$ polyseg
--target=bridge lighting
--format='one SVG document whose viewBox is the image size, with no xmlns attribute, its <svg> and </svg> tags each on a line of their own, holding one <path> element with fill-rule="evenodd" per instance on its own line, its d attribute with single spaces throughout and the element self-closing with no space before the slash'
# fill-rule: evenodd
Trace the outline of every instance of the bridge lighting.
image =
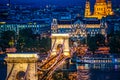
<svg viewBox="0 0 120 80">
<path fill-rule="evenodd" d="M 56 54 L 56 52 L 52 52 L 51 55 L 51 56 L 55 56 Z"/>
<path fill-rule="evenodd" d="M 70 56 L 70 53 L 68 52 L 64 52 L 63 54 L 68 57 Z"/>
<path fill-rule="evenodd" d="M 7 55 L 8 57 L 17 58 L 22 58 L 20 57 L 25 58 L 31 58 L 29 57 L 34 58 L 32 57 L 38 58 L 37 53 L 8 53 Z"/>
<path fill-rule="evenodd" d="M 6 22 L 0 22 L 0 24 L 6 24 Z"/>
</svg>

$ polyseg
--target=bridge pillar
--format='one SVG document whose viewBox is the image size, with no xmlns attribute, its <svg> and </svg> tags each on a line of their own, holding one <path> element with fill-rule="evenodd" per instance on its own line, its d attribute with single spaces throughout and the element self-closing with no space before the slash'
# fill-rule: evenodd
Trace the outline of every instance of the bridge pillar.
<svg viewBox="0 0 120 80">
<path fill-rule="evenodd" d="M 52 43 L 52 47 L 51 45 L 52 49 L 51 55 L 56 55 L 58 51 L 57 50 L 57 46 L 61 44 L 63 47 L 63 54 L 66 56 L 70 56 L 69 51 L 69 34 L 53 34 L 51 35 Z"/>
<path fill-rule="evenodd" d="M 6 80 L 38 80 L 37 71 L 37 64 L 36 63 L 38 58 L 37 53 L 8 53 L 6 58 L 5 59 L 7 63 L 7 76 Z"/>
</svg>

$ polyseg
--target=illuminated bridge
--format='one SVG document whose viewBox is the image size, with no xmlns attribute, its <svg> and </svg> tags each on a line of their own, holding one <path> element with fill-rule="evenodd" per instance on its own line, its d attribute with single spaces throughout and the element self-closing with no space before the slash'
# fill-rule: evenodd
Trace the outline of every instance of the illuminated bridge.
<svg viewBox="0 0 120 80">
<path fill-rule="evenodd" d="M 37 53 L 14 53 L 8 54 L 5 60 L 7 61 L 7 75 L 6 80 L 47 80 L 51 79 L 51 77 L 55 70 L 59 68 L 61 64 L 62 65 L 65 61 L 65 60 L 71 56 L 71 55 L 69 47 L 69 35 L 67 34 L 53 34 L 51 35 L 52 43 L 51 50 L 49 54 L 45 60 L 38 65 L 39 62 L 38 61 L 37 63 L 38 59 Z"/>
</svg>

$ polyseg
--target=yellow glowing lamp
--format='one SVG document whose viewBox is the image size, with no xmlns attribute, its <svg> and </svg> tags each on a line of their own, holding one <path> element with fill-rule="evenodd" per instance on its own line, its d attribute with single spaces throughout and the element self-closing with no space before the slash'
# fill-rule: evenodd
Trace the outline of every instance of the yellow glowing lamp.
<svg viewBox="0 0 120 80">
<path fill-rule="evenodd" d="M 0 22 L 0 24 L 6 24 L 6 22 Z"/>
<path fill-rule="evenodd" d="M 68 52 L 64 52 L 63 54 L 68 57 L 70 57 L 70 53 Z"/>
</svg>

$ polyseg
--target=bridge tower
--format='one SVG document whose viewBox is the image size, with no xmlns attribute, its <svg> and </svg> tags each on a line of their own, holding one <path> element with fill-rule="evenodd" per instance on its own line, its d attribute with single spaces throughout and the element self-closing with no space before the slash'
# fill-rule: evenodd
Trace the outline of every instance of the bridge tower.
<svg viewBox="0 0 120 80">
<path fill-rule="evenodd" d="M 6 58 L 5 59 L 7 63 L 7 75 L 6 80 L 38 80 L 38 76 L 36 75 L 37 71 L 36 65 L 37 59 L 38 58 L 37 53 L 8 53 Z"/>
<path fill-rule="evenodd" d="M 53 34 L 51 35 L 52 43 L 52 49 L 53 47 L 51 54 L 52 55 L 56 55 L 58 51 L 57 52 L 57 47 L 60 45 L 62 45 L 63 50 L 63 54 L 66 56 L 70 56 L 69 51 L 69 34 Z"/>
</svg>

